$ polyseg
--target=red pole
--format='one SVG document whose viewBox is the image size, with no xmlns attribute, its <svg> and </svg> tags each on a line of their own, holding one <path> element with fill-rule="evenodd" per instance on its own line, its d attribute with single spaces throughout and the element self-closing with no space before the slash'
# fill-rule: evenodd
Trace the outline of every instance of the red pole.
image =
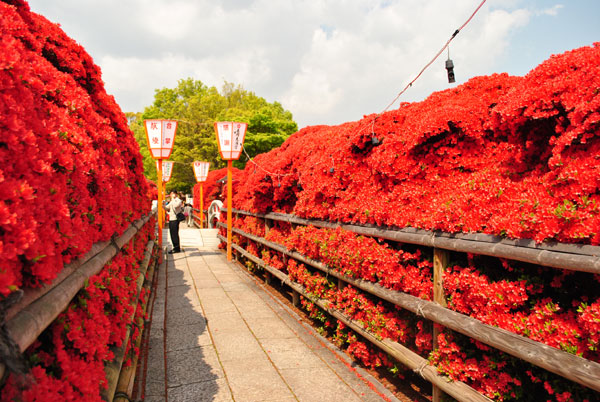
<svg viewBox="0 0 600 402">
<path fill-rule="evenodd" d="M 232 160 L 228 160 L 227 173 L 227 260 L 232 262 Z"/>
<path fill-rule="evenodd" d="M 203 228 L 203 221 L 204 217 L 203 210 L 203 183 L 200 183 L 200 218 L 201 216 L 200 228 Z"/>
<path fill-rule="evenodd" d="M 162 254 L 162 248 L 163 226 L 164 213 L 163 206 L 163 193 L 162 170 L 162 159 L 158 159 L 158 175 L 157 180 L 158 202 L 158 226 L 159 224 L 158 242 L 160 251 Z"/>
</svg>

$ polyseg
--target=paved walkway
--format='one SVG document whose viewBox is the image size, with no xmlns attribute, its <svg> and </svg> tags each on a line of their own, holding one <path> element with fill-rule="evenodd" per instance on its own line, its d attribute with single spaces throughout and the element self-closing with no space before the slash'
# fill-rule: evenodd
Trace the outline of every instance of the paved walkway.
<svg viewBox="0 0 600 402">
<path fill-rule="evenodd" d="M 183 253 L 169 255 L 158 271 L 159 280 L 151 327 L 145 395 L 147 401 L 311 401 L 372 401 L 397 400 L 367 373 L 353 365 L 349 359 L 298 318 L 292 311 L 271 295 L 244 270 L 234 263 L 228 263 L 223 253 L 217 249 L 216 229 L 187 229 L 184 224 L 180 230 Z"/>
</svg>

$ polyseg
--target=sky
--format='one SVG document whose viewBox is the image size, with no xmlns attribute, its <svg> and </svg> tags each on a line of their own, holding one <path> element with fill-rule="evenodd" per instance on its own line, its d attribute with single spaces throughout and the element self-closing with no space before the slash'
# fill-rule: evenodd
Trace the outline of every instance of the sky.
<svg viewBox="0 0 600 402">
<path fill-rule="evenodd" d="M 113 96 L 124 112 L 139 112 L 153 103 L 156 89 L 176 87 L 179 80 L 189 78 L 220 89 L 225 82 L 238 84 L 271 102 L 279 102 L 292 113 L 300 128 L 311 125 L 333 125 L 361 119 L 365 115 L 381 112 L 437 53 L 456 30 L 471 16 L 483 0 L 29 0 L 30 9 L 59 24 L 68 35 L 82 45 L 100 67 L 107 92 Z M 514 75 L 524 75 L 552 55 L 600 41 L 600 0 L 487 0 L 471 21 L 452 41 L 448 48 L 390 108 L 398 108 L 398 102 L 420 101 L 432 93 L 463 83 L 472 77 L 504 72 Z M 456 83 L 449 85 L 444 64 L 449 56 L 453 60 Z"/>
</svg>

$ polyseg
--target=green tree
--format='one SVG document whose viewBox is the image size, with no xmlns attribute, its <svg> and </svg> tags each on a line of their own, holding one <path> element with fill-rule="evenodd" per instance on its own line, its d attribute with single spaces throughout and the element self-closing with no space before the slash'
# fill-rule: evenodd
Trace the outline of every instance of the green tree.
<svg viewBox="0 0 600 402">
<path fill-rule="evenodd" d="M 199 81 L 190 78 L 179 81 L 177 88 L 163 88 L 155 91 L 154 103 L 144 109 L 143 113 L 127 113 L 130 125 L 140 146 L 144 161 L 145 175 L 150 179 L 156 181 L 156 164 L 149 154 L 143 120 L 148 119 L 174 119 L 179 121 L 173 150 L 170 160 L 175 162 L 172 177 L 166 189 L 188 192 L 196 184 L 191 163 L 195 160 L 202 160 L 211 162 L 211 170 L 223 167 L 227 164 L 220 159 L 214 128 L 214 121 L 236 121 L 248 123 L 244 148 L 251 158 L 279 146 L 298 128 L 290 112 L 284 109 L 280 103 L 276 102 L 271 103 L 249 91 L 244 90 L 241 86 L 226 82 L 220 92 L 214 87 L 208 87 Z M 235 167 L 244 168 L 247 159 L 243 153 L 239 161 L 234 162 Z"/>
</svg>

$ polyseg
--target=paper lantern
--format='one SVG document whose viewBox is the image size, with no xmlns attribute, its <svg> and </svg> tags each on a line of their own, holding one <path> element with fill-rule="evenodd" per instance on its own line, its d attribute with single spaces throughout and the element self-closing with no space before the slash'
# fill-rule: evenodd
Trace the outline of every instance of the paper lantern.
<svg viewBox="0 0 600 402">
<path fill-rule="evenodd" d="M 247 123 L 231 122 L 215 122 L 214 126 L 216 132 L 219 149 L 222 159 L 227 160 L 236 160 L 240 157 L 247 127 Z"/>
<path fill-rule="evenodd" d="M 154 159 L 167 159 L 170 157 L 173 147 L 177 126 L 177 121 L 173 120 L 144 120 L 148 144 L 151 154 Z"/>
<path fill-rule="evenodd" d="M 210 163 L 208 162 L 195 161 L 194 163 L 193 161 L 193 166 L 194 172 L 197 182 L 205 182 L 207 179 Z"/>
</svg>

